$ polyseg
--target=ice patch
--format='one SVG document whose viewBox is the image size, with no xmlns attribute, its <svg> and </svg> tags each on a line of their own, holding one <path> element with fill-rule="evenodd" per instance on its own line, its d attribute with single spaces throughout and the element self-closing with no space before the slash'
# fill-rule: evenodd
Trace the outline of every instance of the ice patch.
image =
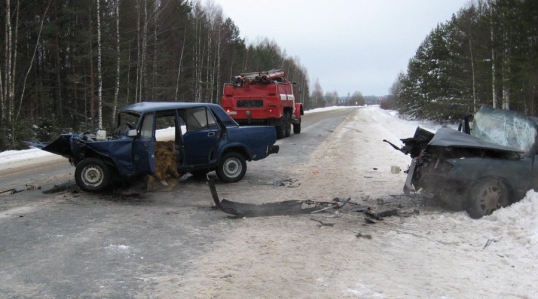
<svg viewBox="0 0 538 299">
<path fill-rule="evenodd" d="M 107 252 L 108 253 L 117 253 L 128 254 L 130 251 L 130 247 L 125 245 L 110 245 L 105 248 L 105 249 Z"/>
</svg>

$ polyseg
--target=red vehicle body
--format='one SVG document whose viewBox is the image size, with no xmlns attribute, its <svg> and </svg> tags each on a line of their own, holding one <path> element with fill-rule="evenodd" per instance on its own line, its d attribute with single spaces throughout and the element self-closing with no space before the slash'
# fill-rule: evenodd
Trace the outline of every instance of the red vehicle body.
<svg viewBox="0 0 538 299">
<path fill-rule="evenodd" d="M 266 72 L 261 72 L 245 73 L 233 78 L 234 83 L 226 83 L 224 87 L 221 105 L 230 116 L 237 122 L 242 125 L 267 125 L 276 127 L 277 138 L 282 138 L 290 136 L 292 124 L 294 134 L 299 134 L 301 130 L 301 115 L 305 114 L 301 103 L 296 103 L 293 88 L 293 84 L 285 78 L 285 73 L 280 70 L 271 70 Z"/>
</svg>

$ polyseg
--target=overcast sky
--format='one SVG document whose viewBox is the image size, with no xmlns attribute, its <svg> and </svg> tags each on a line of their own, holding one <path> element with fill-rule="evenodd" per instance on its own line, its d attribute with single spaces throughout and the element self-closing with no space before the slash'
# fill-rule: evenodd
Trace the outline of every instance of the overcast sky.
<svg viewBox="0 0 538 299">
<path fill-rule="evenodd" d="M 268 1 L 240 0 L 213 0 L 213 3 L 221 6 L 224 15 L 231 18 L 239 29 L 242 38 L 246 39 L 247 43 L 255 43 L 264 38 L 275 41 L 288 57 L 298 58 L 301 65 L 305 67 L 309 75 L 311 89 L 315 80 L 319 80 L 324 92 L 337 91 L 339 96 L 345 96 L 359 90 L 363 95 L 386 95 L 400 72 L 406 72 L 409 59 L 413 57 L 419 45 L 437 24 L 446 22 L 459 10 L 469 4 L 471 0 L 272 0 Z"/>
</svg>

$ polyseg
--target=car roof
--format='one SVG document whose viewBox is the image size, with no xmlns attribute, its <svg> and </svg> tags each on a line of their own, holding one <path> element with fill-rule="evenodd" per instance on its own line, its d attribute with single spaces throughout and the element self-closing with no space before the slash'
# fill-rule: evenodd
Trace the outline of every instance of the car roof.
<svg viewBox="0 0 538 299">
<path fill-rule="evenodd" d="M 145 113 L 155 111 L 171 110 L 176 109 L 181 109 L 199 107 L 208 107 L 217 106 L 219 105 L 208 103 L 182 102 L 139 102 L 122 107 L 119 111 L 135 111 L 141 113 Z"/>
</svg>

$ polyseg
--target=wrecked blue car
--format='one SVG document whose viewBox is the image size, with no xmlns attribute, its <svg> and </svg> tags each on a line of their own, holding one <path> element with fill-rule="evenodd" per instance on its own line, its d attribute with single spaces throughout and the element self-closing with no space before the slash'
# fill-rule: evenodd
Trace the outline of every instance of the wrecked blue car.
<svg viewBox="0 0 538 299">
<path fill-rule="evenodd" d="M 175 158 L 178 174 L 185 174 L 189 172 L 196 176 L 202 176 L 211 171 L 215 171 L 220 180 L 226 182 L 239 182 L 244 176 L 247 169 L 246 161 L 259 160 L 279 151 L 278 145 L 273 145 L 276 141 L 275 127 L 263 126 L 240 127 L 219 105 L 204 103 L 166 102 L 140 102 L 123 107 L 118 111 L 117 128 L 112 135 L 100 130 L 95 134 L 64 134 L 58 139 L 44 147 L 43 150 L 66 157 L 76 167 L 75 176 L 76 182 L 82 190 L 97 192 L 103 190 L 114 180 L 124 181 L 142 176 L 154 174 L 156 170 L 155 155 L 155 145 L 157 141 L 173 141 Z"/>
<path fill-rule="evenodd" d="M 405 194 L 419 193 L 427 197 L 435 198 L 457 210 L 465 209 L 472 218 L 480 218 L 523 198 L 528 190 L 538 189 L 538 167 L 535 158 L 538 153 L 538 122 L 536 118 L 526 116 L 514 111 L 495 109 L 483 105 L 476 113 L 463 119 L 459 126 L 458 130 L 446 127 L 441 128 L 435 133 L 418 127 L 413 137 L 401 140 L 404 144 L 403 148 L 393 147 L 412 157 L 404 188 Z"/>
</svg>

